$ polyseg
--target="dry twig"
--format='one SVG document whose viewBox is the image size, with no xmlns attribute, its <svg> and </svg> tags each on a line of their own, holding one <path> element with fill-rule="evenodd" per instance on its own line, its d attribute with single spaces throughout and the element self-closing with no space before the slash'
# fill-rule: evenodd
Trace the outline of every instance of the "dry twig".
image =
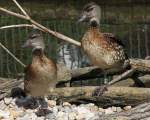
<svg viewBox="0 0 150 120">
<path fill-rule="evenodd" d="M 78 46 L 81 46 L 81 43 L 77 41 L 73 40 L 73 39 L 66 36 L 55 31 L 53 31 L 40 24 L 32 19 L 25 11 L 21 6 L 16 0 L 13 0 L 13 1 L 22 12 L 24 15 L 19 14 L 8 10 L 4 8 L 0 7 L 0 11 L 2 11 L 10 15 L 15 16 L 19 18 L 27 20 L 31 22 L 31 24 L 35 25 L 39 30 L 46 32 L 53 35 L 54 36 L 58 38 L 71 43 Z M 6 25 L 5 28 L 7 27 Z"/>
<path fill-rule="evenodd" d="M 0 46 L 10 55 L 20 64 L 24 67 L 27 66 L 25 64 L 21 62 L 18 58 L 13 55 L 14 54 L 10 52 L 5 46 L 0 43 Z"/>
</svg>

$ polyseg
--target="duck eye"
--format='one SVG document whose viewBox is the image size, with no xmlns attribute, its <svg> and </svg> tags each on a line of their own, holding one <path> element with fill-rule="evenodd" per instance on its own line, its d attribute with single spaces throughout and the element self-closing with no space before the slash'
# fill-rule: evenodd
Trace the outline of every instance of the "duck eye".
<svg viewBox="0 0 150 120">
<path fill-rule="evenodd" d="M 33 39 L 37 37 L 36 36 L 32 36 L 29 38 Z"/>
<path fill-rule="evenodd" d="M 94 9 L 90 7 L 91 8 L 89 8 L 85 11 L 89 12 L 93 10 Z"/>
</svg>

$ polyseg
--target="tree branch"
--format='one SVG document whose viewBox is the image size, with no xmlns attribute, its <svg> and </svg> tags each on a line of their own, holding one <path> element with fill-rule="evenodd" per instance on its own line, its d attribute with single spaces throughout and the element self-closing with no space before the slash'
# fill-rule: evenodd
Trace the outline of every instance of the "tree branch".
<svg viewBox="0 0 150 120">
<path fill-rule="evenodd" d="M 23 13 L 24 15 L 19 14 L 8 10 L 1 7 L 0 6 L 0 11 L 2 11 L 10 15 L 15 16 L 22 19 L 28 20 L 40 30 L 48 33 L 58 38 L 71 43 L 78 46 L 81 46 L 81 43 L 75 40 L 73 40 L 73 39 L 66 36 L 55 31 L 53 31 L 40 24 L 32 19 L 31 18 L 25 11 L 21 6 L 16 0 L 13 0 L 13 1 Z"/>
<path fill-rule="evenodd" d="M 20 64 L 24 67 L 27 66 L 23 63 L 16 57 L 3 45 L 0 43 L 0 46 L 10 55 Z"/>
<path fill-rule="evenodd" d="M 25 11 L 16 0 L 12 0 L 18 7 L 26 17 L 30 19 L 29 15 L 25 12 Z"/>
<path fill-rule="evenodd" d="M 13 12 L 1 7 L 0 6 L 0 11 L 2 11 L 12 16 L 13 16 L 23 19 L 28 20 L 30 19 L 25 16 L 14 12 Z"/>
<path fill-rule="evenodd" d="M 5 29 L 11 28 L 24 27 L 29 27 L 33 28 L 38 29 L 35 25 L 25 24 L 20 24 L 16 25 L 12 25 L 0 27 L 0 30 Z"/>
</svg>

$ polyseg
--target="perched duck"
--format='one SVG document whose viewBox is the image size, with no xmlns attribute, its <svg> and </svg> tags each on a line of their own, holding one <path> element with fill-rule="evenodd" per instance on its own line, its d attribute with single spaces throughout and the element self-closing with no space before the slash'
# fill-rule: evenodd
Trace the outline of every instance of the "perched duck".
<svg viewBox="0 0 150 120">
<path fill-rule="evenodd" d="M 35 31 L 30 34 L 29 34 L 28 38 L 23 46 L 22 46 L 23 48 L 30 47 L 32 48 L 32 63 L 27 66 L 25 70 L 25 71 L 24 90 L 27 95 L 34 97 L 42 97 L 48 94 L 48 92 L 50 87 L 55 87 L 57 80 L 56 82 L 57 76 L 57 68 L 55 63 L 50 59 L 45 56 L 44 51 L 44 47 L 45 47 L 44 43 L 43 38 L 40 32 Z"/>
<path fill-rule="evenodd" d="M 126 53 L 125 55 L 124 47 L 121 41 L 117 40 L 113 34 L 109 33 L 102 33 L 100 29 L 99 30 L 101 14 L 101 10 L 100 6 L 93 2 L 89 3 L 90 4 L 85 5 L 79 19 L 79 22 L 87 22 L 89 23 L 89 27 L 87 31 L 84 35 L 81 41 L 81 45 L 83 50 L 86 54 L 92 63 L 93 65 L 97 66 L 104 71 L 110 71 L 117 72 L 127 67 L 128 65 L 128 59 Z"/>
</svg>

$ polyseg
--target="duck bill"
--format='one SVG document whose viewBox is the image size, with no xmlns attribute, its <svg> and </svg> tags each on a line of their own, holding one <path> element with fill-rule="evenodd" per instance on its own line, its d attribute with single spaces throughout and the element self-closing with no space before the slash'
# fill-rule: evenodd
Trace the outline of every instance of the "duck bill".
<svg viewBox="0 0 150 120">
<path fill-rule="evenodd" d="M 25 48 L 26 48 L 30 46 L 30 42 L 28 41 L 27 41 L 20 47 Z"/>
<path fill-rule="evenodd" d="M 78 22 L 82 22 L 86 20 L 86 15 L 81 15 L 78 20 Z"/>
</svg>

